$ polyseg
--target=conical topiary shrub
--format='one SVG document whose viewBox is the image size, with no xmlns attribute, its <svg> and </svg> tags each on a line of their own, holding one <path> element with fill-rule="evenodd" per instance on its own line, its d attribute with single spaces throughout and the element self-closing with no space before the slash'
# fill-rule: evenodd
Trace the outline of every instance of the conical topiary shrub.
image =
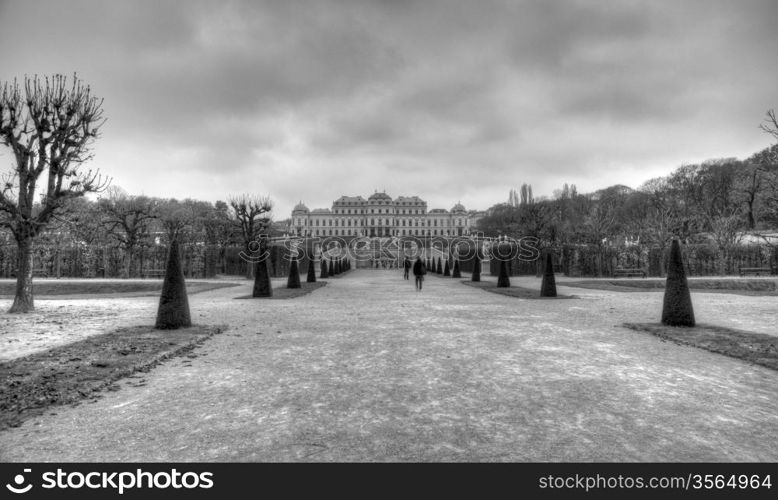
<svg viewBox="0 0 778 500">
<path fill-rule="evenodd" d="M 309 283 L 316 283 L 315 263 L 313 258 L 309 258 L 308 262 L 307 279 L 305 280 Z"/>
<path fill-rule="evenodd" d="M 504 259 L 500 259 L 499 268 L 499 272 L 497 284 L 497 287 L 510 287 L 510 283 L 508 267 L 508 261 Z"/>
<path fill-rule="evenodd" d="M 458 260 L 454 260 L 452 275 L 453 278 L 461 278 L 461 274 L 458 262 Z"/>
<path fill-rule="evenodd" d="M 476 282 L 480 282 L 481 272 L 481 264 L 480 253 L 477 249 L 475 256 L 475 260 L 473 266 L 473 271 L 471 277 L 471 281 Z"/>
<path fill-rule="evenodd" d="M 553 261 L 552 252 L 548 251 L 546 255 L 544 272 L 542 280 L 540 295 L 542 297 L 556 297 L 557 295 L 553 266 Z"/>
<path fill-rule="evenodd" d="M 177 240 L 172 240 L 168 253 L 165 276 L 159 303 L 155 329 L 174 329 L 191 326 L 190 312 L 183 271 L 181 267 L 179 249 Z"/>
<path fill-rule="evenodd" d="M 321 258 L 320 268 L 321 266 L 320 274 L 320 278 L 324 279 L 328 277 L 329 275 L 328 267 L 327 262 L 324 258 Z"/>
<path fill-rule="evenodd" d="M 694 313 L 687 280 L 679 241 L 673 240 L 667 268 L 667 276 L 665 288 L 662 316 L 662 323 L 666 325 L 691 327 L 695 326 Z"/>
<path fill-rule="evenodd" d="M 441 260 L 443 258 L 439 257 L 437 260 L 436 271 L 437 274 L 442 274 L 443 272 L 443 270 Z"/>
<path fill-rule="evenodd" d="M 301 288 L 298 262 L 296 257 L 291 260 L 289 275 L 287 282 L 287 288 Z"/>
<path fill-rule="evenodd" d="M 447 259 L 445 263 L 444 269 L 443 276 L 450 277 L 451 275 L 450 267 L 449 264 L 449 260 Z"/>
<path fill-rule="evenodd" d="M 331 277 L 335 276 L 336 272 L 336 260 L 332 259 L 329 264 L 328 272 L 328 276 Z"/>
<path fill-rule="evenodd" d="M 268 266 L 268 259 L 263 259 L 255 264 L 254 269 L 255 280 L 252 295 L 254 297 L 271 297 L 273 293 Z"/>
</svg>

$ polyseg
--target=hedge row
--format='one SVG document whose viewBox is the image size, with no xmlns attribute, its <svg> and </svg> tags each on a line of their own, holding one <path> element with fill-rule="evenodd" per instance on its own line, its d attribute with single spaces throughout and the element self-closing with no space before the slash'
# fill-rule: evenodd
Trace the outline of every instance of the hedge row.
<svg viewBox="0 0 778 500">
<path fill-rule="evenodd" d="M 555 272 L 574 277 L 613 276 L 615 268 L 639 268 L 645 270 L 648 276 L 658 277 L 664 276 L 662 262 L 667 262 L 670 251 L 670 246 L 664 249 L 643 247 L 614 248 L 610 247 L 600 248 L 593 246 L 565 246 L 554 249 L 553 259 Z M 724 260 L 726 275 L 737 275 L 740 267 L 778 267 L 778 250 L 765 245 L 746 245 L 734 247 L 727 255 L 721 256 L 715 246 L 701 244 L 681 246 L 688 276 L 705 276 L 718 275 L 720 264 Z M 539 260 L 529 262 L 518 260 L 510 261 L 509 272 L 511 276 L 524 275 L 540 275 L 542 269 Z M 499 260 L 490 259 L 490 274 L 497 275 L 499 271 Z"/>
<path fill-rule="evenodd" d="M 662 276 L 662 262 L 669 254 L 669 249 L 638 247 L 619 248 L 571 245 L 554 248 L 554 272 L 577 277 L 612 276 L 615 268 L 642 268 L 651 276 Z M 34 267 L 38 276 L 83 278 L 98 277 L 127 277 L 127 262 L 125 252 L 118 248 L 81 246 L 57 247 L 40 245 L 34 249 Z M 721 256 L 716 248 L 710 245 L 699 244 L 682 246 L 688 276 L 710 276 L 719 274 L 719 265 L 724 258 L 726 274 L 735 275 L 740 267 L 757 267 L 778 266 L 778 250 L 765 245 L 746 245 L 735 247 L 726 256 Z M 233 247 L 223 248 L 193 244 L 181 246 L 182 267 L 187 278 L 213 277 L 217 274 L 247 276 L 249 263 L 240 257 L 241 248 Z M 164 269 L 167 249 L 162 245 L 138 249 L 133 261 L 134 277 L 159 276 Z M 274 278 L 288 276 L 290 260 L 285 256 L 290 252 L 282 246 L 270 246 L 269 271 Z M 0 245 L 0 278 L 11 278 L 15 276 L 17 265 L 17 251 L 14 244 Z M 510 275 L 540 275 L 542 269 L 538 261 L 512 260 L 509 266 Z M 461 272 L 471 273 L 475 262 L 471 254 L 460 255 L 459 264 Z M 490 259 L 489 270 L 493 275 L 499 274 L 498 260 Z M 307 271 L 308 257 L 302 257 L 298 263 L 302 272 Z"/>
<path fill-rule="evenodd" d="M 56 248 L 52 247 L 38 246 L 34 248 L 34 263 L 35 275 L 41 277 L 90 278 L 161 277 L 164 272 L 167 253 L 167 248 L 161 245 L 138 249 L 133 259 L 132 277 L 129 273 L 126 252 L 119 248 L 78 246 Z M 202 278 L 213 277 L 217 274 L 246 276 L 249 264 L 240 257 L 241 249 L 236 247 L 220 248 L 216 246 L 192 245 L 181 245 L 181 264 L 186 278 Z M 16 276 L 18 256 L 15 245 L 0 246 L 0 278 L 12 278 Z M 272 277 L 284 277 L 288 275 L 290 261 L 283 257 L 290 252 L 283 247 L 271 246 L 269 266 Z M 307 258 L 302 258 L 298 263 L 303 270 L 307 270 Z"/>
</svg>

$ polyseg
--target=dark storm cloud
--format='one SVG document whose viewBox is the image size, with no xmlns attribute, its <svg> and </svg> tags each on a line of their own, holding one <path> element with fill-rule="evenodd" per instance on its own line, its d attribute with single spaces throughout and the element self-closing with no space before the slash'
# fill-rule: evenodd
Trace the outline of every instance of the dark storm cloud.
<svg viewBox="0 0 778 500">
<path fill-rule="evenodd" d="M 448 208 L 460 198 L 470 208 L 485 208 L 505 198 L 510 187 L 529 181 L 541 195 L 569 181 L 591 190 L 617 181 L 635 186 L 680 164 L 709 157 L 745 155 L 770 143 L 756 128 L 765 110 L 777 106 L 774 93 L 776 40 L 773 24 L 778 8 L 773 0 L 741 2 L 557 1 L 227 1 L 67 1 L 13 0 L 0 3 L 0 78 L 5 79 L 26 73 L 77 72 L 104 98 L 109 121 L 97 148 L 96 163 L 129 191 L 219 199 L 238 191 L 268 192 L 277 200 L 278 216 L 283 218 L 300 198 L 312 206 L 326 206 L 342 194 L 368 194 L 377 188 L 393 194 L 420 194 L 433 205 Z"/>
</svg>

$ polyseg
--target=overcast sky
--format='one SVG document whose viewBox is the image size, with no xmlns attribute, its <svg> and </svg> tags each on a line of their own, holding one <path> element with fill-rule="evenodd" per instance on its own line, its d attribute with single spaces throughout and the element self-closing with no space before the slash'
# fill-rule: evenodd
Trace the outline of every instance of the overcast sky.
<svg viewBox="0 0 778 500">
<path fill-rule="evenodd" d="M 404 1 L 140 1 L 0 0 L 0 82 L 25 74 L 78 73 L 103 98 L 108 121 L 95 147 L 94 165 L 130 193 L 215 200 L 244 192 L 271 195 L 277 220 L 285 218 L 300 199 L 310 207 L 328 207 L 339 195 L 368 195 L 379 189 L 395 196 L 418 194 L 434 207 L 448 208 L 459 200 L 468 208 L 483 209 L 507 199 L 509 189 L 529 182 L 536 195 L 549 195 L 567 181 L 585 192 L 618 183 L 636 187 L 649 178 L 666 174 L 681 164 L 722 157 L 743 157 L 770 145 L 770 138 L 757 128 L 768 108 L 778 108 L 778 1 L 552 1 Z M 7 170 L 11 157 L 0 150 L 0 169 Z"/>
</svg>

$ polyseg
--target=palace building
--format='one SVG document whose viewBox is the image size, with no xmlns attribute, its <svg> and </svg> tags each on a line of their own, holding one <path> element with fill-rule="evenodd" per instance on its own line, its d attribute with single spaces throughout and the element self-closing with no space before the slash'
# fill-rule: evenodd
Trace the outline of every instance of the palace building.
<svg viewBox="0 0 778 500">
<path fill-rule="evenodd" d="M 363 236 L 374 237 L 405 236 L 468 236 L 475 222 L 476 212 L 469 212 L 459 202 L 449 210 L 438 208 L 428 210 L 427 202 L 416 196 L 400 196 L 394 199 L 384 192 L 377 192 L 365 199 L 361 196 L 343 196 L 334 201 L 331 208 L 317 208 L 310 210 L 301 201 L 292 211 L 289 232 L 297 236 L 322 237 L 328 236 L 353 237 Z"/>
</svg>

